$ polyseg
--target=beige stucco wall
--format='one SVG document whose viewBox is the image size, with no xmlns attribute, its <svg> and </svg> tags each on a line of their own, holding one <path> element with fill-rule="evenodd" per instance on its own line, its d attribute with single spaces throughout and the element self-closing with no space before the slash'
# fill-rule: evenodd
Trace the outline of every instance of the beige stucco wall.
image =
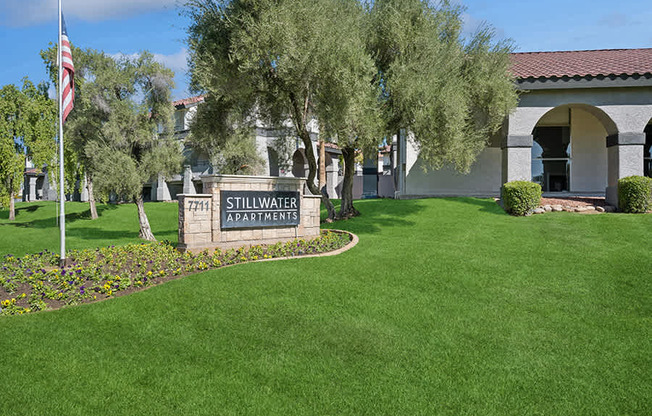
<svg viewBox="0 0 652 416">
<path fill-rule="evenodd" d="M 527 92 L 521 95 L 519 105 L 509 117 L 508 128 L 508 134 L 513 135 L 531 134 L 533 128 L 547 112 L 557 107 L 565 105 L 595 107 L 596 113 L 604 118 L 604 123 L 609 134 L 641 131 L 648 122 L 652 116 L 652 86 L 642 88 L 610 88 L 567 90 L 540 90 Z"/>
<path fill-rule="evenodd" d="M 407 161 L 406 194 L 401 197 L 434 196 L 496 196 L 500 194 L 501 180 L 501 149 L 493 147 L 487 148 L 481 152 L 468 174 L 460 174 L 451 166 L 446 166 L 439 170 L 430 170 L 424 173 L 423 162 L 418 158 L 418 154 L 414 146 L 408 144 Z"/>
<path fill-rule="evenodd" d="M 570 185 L 572 192 L 604 193 L 607 182 L 607 155 L 606 140 L 607 132 L 600 122 L 591 114 L 579 108 L 573 108 L 570 112 L 570 127 L 572 156 Z"/>
</svg>

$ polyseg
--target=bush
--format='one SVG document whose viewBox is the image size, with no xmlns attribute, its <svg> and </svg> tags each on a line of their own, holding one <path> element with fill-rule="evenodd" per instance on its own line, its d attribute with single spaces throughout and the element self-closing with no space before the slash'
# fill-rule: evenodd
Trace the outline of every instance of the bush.
<svg viewBox="0 0 652 416">
<path fill-rule="evenodd" d="M 503 185 L 502 190 L 502 199 L 505 211 L 513 215 L 522 216 L 530 214 L 533 210 L 539 206 L 542 194 L 542 189 L 540 185 L 529 181 L 512 181 Z"/>
<path fill-rule="evenodd" d="M 619 208 L 622 212 L 631 213 L 645 213 L 651 206 L 652 201 L 651 200 L 652 179 L 644 176 L 628 176 L 630 177 L 621 178 L 618 182 L 618 194 Z"/>
</svg>

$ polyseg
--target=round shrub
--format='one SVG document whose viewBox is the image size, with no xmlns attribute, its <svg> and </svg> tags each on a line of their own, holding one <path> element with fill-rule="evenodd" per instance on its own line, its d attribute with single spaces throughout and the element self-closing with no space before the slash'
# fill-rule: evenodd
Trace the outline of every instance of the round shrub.
<svg viewBox="0 0 652 416">
<path fill-rule="evenodd" d="M 644 176 L 628 176 L 630 177 L 621 178 L 618 182 L 618 193 L 619 207 L 622 212 L 631 213 L 645 213 L 651 206 L 652 201 L 651 200 L 652 179 Z"/>
<path fill-rule="evenodd" d="M 542 194 L 542 189 L 540 185 L 529 181 L 512 181 L 503 185 L 502 190 L 502 199 L 505 211 L 513 215 L 522 216 L 530 214 L 533 210 L 539 206 Z"/>
</svg>

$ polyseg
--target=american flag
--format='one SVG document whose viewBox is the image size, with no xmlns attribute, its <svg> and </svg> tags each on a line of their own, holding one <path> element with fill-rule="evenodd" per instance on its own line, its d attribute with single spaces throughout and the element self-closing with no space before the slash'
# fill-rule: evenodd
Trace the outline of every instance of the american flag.
<svg viewBox="0 0 652 416">
<path fill-rule="evenodd" d="M 63 112 L 63 120 L 65 120 L 73 107 L 74 95 L 74 66 L 72 58 L 71 50 L 66 28 L 65 21 L 62 14 L 61 18 L 62 20 L 61 47 L 62 65 L 63 67 L 61 85 L 62 90 L 61 99 L 61 108 Z"/>
</svg>

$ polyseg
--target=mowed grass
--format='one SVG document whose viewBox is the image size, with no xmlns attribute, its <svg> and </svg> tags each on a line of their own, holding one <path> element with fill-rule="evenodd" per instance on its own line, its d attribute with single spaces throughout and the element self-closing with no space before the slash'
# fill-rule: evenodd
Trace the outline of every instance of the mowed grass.
<svg viewBox="0 0 652 416">
<path fill-rule="evenodd" d="M 331 225 L 358 233 L 361 243 L 340 256 L 247 264 L 199 274 L 128 296 L 63 310 L 0 319 L 1 414 L 132 415 L 198 414 L 309 415 L 315 414 L 582 415 L 647 415 L 651 413 L 651 291 L 652 255 L 650 251 L 652 215 L 554 213 L 526 218 L 507 217 L 492 200 L 461 199 L 397 200 L 367 200 L 356 203 L 363 216 Z"/>
<path fill-rule="evenodd" d="M 120 245 L 142 241 L 138 238 L 139 228 L 136 204 L 98 204 L 97 208 L 100 219 L 90 220 L 89 203 L 67 202 L 65 206 L 66 218 L 66 249 L 94 248 L 111 245 Z M 0 210 L 0 255 L 11 254 L 21 256 L 28 253 L 32 253 L 47 249 L 58 253 L 60 249 L 60 238 L 58 220 L 58 202 L 36 202 L 32 203 L 17 203 L 16 208 L 16 220 L 8 221 L 8 210 Z M 145 210 L 154 234 L 158 240 L 168 240 L 176 244 L 178 238 L 178 205 L 174 203 L 145 203 Z"/>
</svg>

